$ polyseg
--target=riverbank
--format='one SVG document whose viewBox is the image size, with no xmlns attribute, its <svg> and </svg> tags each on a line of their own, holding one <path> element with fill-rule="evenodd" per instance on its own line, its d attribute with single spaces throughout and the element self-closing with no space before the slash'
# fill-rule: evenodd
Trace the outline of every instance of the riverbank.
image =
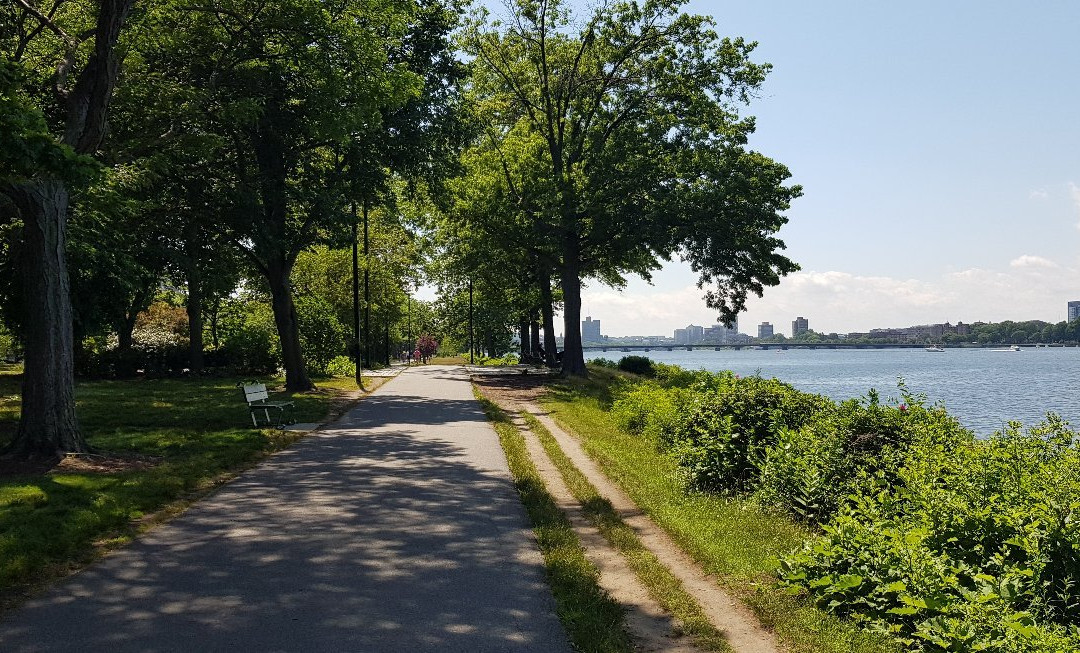
<svg viewBox="0 0 1080 653">
<path fill-rule="evenodd" d="M 1066 629 L 1074 621 L 1080 530 L 1068 516 L 1080 511 L 1080 459 L 1074 433 L 1055 421 L 1025 433 L 1014 428 L 986 441 L 977 440 L 942 409 L 927 406 L 914 396 L 889 404 L 874 398 L 841 405 L 803 394 L 779 382 L 662 368 L 654 377 L 619 376 L 601 370 L 590 384 L 557 384 L 547 402 L 558 420 L 576 433 L 588 450 L 643 508 L 725 583 L 736 579 L 745 589 L 743 596 L 767 624 L 775 614 L 778 634 L 796 613 L 818 604 L 858 628 L 890 634 L 898 646 L 918 645 L 927 650 L 1059 651 L 1080 649 L 1080 640 Z M 793 599 L 774 592 L 779 581 L 804 598 Z M 791 634 L 820 632 L 820 626 L 805 624 Z"/>
</svg>

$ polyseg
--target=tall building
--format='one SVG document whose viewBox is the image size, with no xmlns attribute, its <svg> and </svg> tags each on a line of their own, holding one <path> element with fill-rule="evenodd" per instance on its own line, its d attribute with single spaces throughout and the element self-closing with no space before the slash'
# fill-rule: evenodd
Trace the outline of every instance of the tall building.
<svg viewBox="0 0 1080 653">
<path fill-rule="evenodd" d="M 760 339 L 765 339 L 770 338 L 774 336 L 774 327 L 768 322 L 762 322 L 758 327 L 758 333 L 757 337 Z"/>
<path fill-rule="evenodd" d="M 688 345 L 701 340 L 704 335 L 704 327 L 691 324 L 686 327 L 688 335 Z"/>
<path fill-rule="evenodd" d="M 800 315 L 792 323 L 792 337 L 795 337 L 808 331 L 809 331 L 808 320 Z"/>
<path fill-rule="evenodd" d="M 1080 301 L 1069 301 L 1067 305 L 1068 311 L 1068 322 L 1071 322 L 1077 319 L 1080 319 Z"/>
<path fill-rule="evenodd" d="M 689 344 L 689 337 L 688 333 L 686 329 L 675 329 L 673 339 L 675 344 Z"/>
<path fill-rule="evenodd" d="M 581 323 L 582 342 L 597 342 L 601 341 L 600 324 L 600 320 L 593 320 L 591 316 L 587 316 L 585 321 Z"/>
</svg>

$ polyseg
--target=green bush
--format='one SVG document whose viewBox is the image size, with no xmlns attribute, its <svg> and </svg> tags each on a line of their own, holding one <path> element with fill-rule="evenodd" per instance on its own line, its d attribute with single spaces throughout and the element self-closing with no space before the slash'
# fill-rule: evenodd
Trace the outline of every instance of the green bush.
<svg viewBox="0 0 1080 653">
<path fill-rule="evenodd" d="M 207 366 L 223 368 L 232 374 L 274 374 L 280 365 L 280 346 L 272 311 L 269 305 L 258 301 L 232 300 L 222 308 L 218 330 L 222 341 L 220 348 L 206 352 Z"/>
<path fill-rule="evenodd" d="M 827 609 L 859 619 L 896 634 L 902 641 L 926 651 L 1080 651 L 1080 571 L 1080 453 L 1076 436 L 1056 416 L 1024 433 L 1016 423 L 982 442 L 930 409 L 910 431 L 911 441 L 893 470 L 881 469 L 854 488 L 853 497 L 824 528 L 824 534 L 782 562 L 781 578 L 808 591 Z"/>
<path fill-rule="evenodd" d="M 782 429 L 799 429 L 832 404 L 824 397 L 801 392 L 777 380 L 752 377 L 742 379 L 732 376 L 713 375 L 714 379 L 693 386 L 692 390 L 701 394 L 673 435 L 672 452 L 687 474 L 690 484 L 696 488 L 714 491 L 744 491 L 756 488 L 768 448 L 775 444 Z"/>
<path fill-rule="evenodd" d="M 618 369 L 618 363 L 610 359 L 599 357 L 588 361 L 588 364 L 606 368 L 614 369 Z"/>
<path fill-rule="evenodd" d="M 348 333 L 335 314 L 333 305 L 319 295 L 310 294 L 296 297 L 295 302 L 302 351 L 305 365 L 309 373 L 315 376 L 327 376 L 328 366 L 331 360 L 346 353 Z"/>
<path fill-rule="evenodd" d="M 330 361 L 327 366 L 327 374 L 333 377 L 354 378 L 356 374 L 356 367 L 355 362 L 351 357 L 345 356 L 337 356 Z"/>
<path fill-rule="evenodd" d="M 654 372 L 653 361 L 647 357 L 634 355 L 621 358 L 618 363 L 618 369 L 630 373 L 637 374 L 643 376 L 652 376 Z"/>
</svg>

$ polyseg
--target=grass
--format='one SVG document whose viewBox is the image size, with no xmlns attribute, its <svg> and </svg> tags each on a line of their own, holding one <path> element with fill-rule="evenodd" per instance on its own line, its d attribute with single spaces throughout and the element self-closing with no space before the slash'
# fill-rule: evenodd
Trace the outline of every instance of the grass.
<svg viewBox="0 0 1080 653">
<path fill-rule="evenodd" d="M 713 495 L 686 493 L 675 463 L 658 452 L 653 442 L 621 432 L 608 417 L 612 387 L 624 375 L 591 367 L 592 380 L 556 382 L 543 402 L 559 424 L 578 435 L 588 454 L 595 459 L 607 475 L 624 488 L 628 495 L 710 574 L 714 574 L 724 588 L 750 606 L 764 625 L 772 629 L 796 653 L 877 653 L 897 650 L 893 643 L 862 631 L 854 624 L 825 613 L 802 596 L 792 596 L 777 587 L 774 573 L 778 557 L 801 546 L 812 534 L 784 517 L 766 510 L 750 501 Z"/>
<path fill-rule="evenodd" d="M 683 632 L 693 637 L 697 645 L 705 651 L 732 651 L 724 636 L 710 621 L 694 598 L 683 588 L 681 582 L 644 546 L 631 528 L 621 518 L 608 500 L 604 498 L 565 454 L 549 431 L 532 415 L 525 413 L 524 417 L 538 437 L 576 499 L 582 504 L 585 514 L 614 548 L 624 557 L 654 599 L 675 618 Z"/>
<path fill-rule="evenodd" d="M 268 454 L 292 443 L 299 435 L 270 429 L 253 429 L 236 379 L 199 378 L 85 382 L 76 385 L 77 412 L 89 445 L 102 452 L 133 454 L 159 461 L 154 467 L 107 473 L 71 473 L 61 472 L 0 478 L 0 607 L 12 605 L 25 592 L 86 563 L 108 548 L 129 540 L 152 516 L 169 514 Z M 292 394 L 297 422 L 323 421 L 346 391 L 356 387 L 353 379 L 321 380 L 319 392 Z M 19 413 L 19 376 L 0 372 L 0 447 L 7 443 L 15 432 Z"/>
<path fill-rule="evenodd" d="M 566 515 L 562 512 L 546 489 L 540 476 L 529 456 L 522 435 L 500 408 L 485 398 L 474 388 L 476 396 L 496 431 L 506 455 L 516 488 L 531 520 L 544 562 L 548 580 L 555 598 L 557 614 L 567 631 L 575 650 L 583 652 L 628 653 L 634 649 L 625 629 L 622 609 L 598 584 L 599 571 L 585 557 L 583 548 Z"/>
</svg>

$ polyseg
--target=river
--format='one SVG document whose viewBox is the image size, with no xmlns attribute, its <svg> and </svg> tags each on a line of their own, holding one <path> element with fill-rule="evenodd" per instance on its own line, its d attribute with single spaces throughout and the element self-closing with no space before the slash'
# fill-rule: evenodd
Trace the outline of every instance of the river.
<svg viewBox="0 0 1080 653">
<path fill-rule="evenodd" d="M 1004 352 L 987 349 L 948 349 L 940 354 L 917 349 L 820 350 L 657 350 L 631 353 L 689 369 L 730 370 L 740 375 L 759 375 L 779 379 L 807 392 L 823 394 L 837 401 L 865 395 L 870 388 L 876 389 L 884 399 L 898 397 L 897 382 L 902 376 L 909 392 L 926 395 L 931 403 L 940 402 L 967 427 L 984 436 L 1000 429 L 1008 420 L 1018 420 L 1027 425 L 1036 424 L 1050 410 L 1070 421 L 1074 427 L 1080 427 L 1080 348 L 1025 348 L 1018 352 Z M 603 357 L 616 360 L 629 354 L 612 349 L 607 352 L 586 352 L 586 358 Z"/>
</svg>

